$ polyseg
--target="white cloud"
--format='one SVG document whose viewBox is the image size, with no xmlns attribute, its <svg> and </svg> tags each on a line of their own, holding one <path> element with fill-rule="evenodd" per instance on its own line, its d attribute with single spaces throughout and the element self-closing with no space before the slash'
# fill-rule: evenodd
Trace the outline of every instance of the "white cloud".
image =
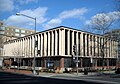
<svg viewBox="0 0 120 84">
<path fill-rule="evenodd" d="M 86 20 L 86 22 L 85 23 L 86 25 L 91 25 L 91 23 L 94 24 L 94 21 L 97 20 L 101 21 L 101 24 L 104 24 L 104 22 L 111 22 L 111 21 L 114 21 L 120 19 L 120 12 L 119 11 L 109 12 L 109 13 L 99 13 L 91 17 L 91 19 L 90 20 Z M 101 21 L 103 17 L 105 21 Z M 96 18 L 97 18 L 97 19 Z M 103 23 L 102 23 L 103 22 Z"/>
<path fill-rule="evenodd" d="M 26 4 L 33 2 L 37 3 L 39 1 L 37 0 L 18 0 L 18 1 L 21 5 Z"/>
<path fill-rule="evenodd" d="M 65 11 L 63 11 L 63 12 L 59 14 L 59 18 L 61 19 L 74 18 L 81 16 L 88 11 L 87 10 L 86 8 L 79 8 L 81 9 L 76 9 Z"/>
<path fill-rule="evenodd" d="M 0 12 L 12 11 L 15 7 L 14 8 L 14 4 L 13 0 L 0 0 Z"/>
<path fill-rule="evenodd" d="M 12 25 L 20 27 L 30 27 L 34 25 L 34 20 L 31 19 L 23 16 L 19 16 L 13 15 L 9 17 L 5 20 L 4 20 L 7 26 L 8 25 Z M 36 17 L 37 19 L 37 25 L 39 25 L 43 23 L 48 19 L 44 17 L 46 16 L 45 15 L 46 13 L 48 8 L 46 7 L 39 7 L 35 9 L 31 9 L 25 10 L 20 11 L 21 14 L 24 14 L 32 17 Z"/>
<path fill-rule="evenodd" d="M 52 19 L 42 26 L 46 27 L 44 28 L 49 28 L 57 26 L 62 23 L 63 20 L 71 18 L 76 18 L 83 19 L 83 15 L 88 11 L 86 8 L 78 8 L 80 9 L 76 9 L 64 11 L 60 13 L 57 17 Z"/>
<path fill-rule="evenodd" d="M 54 19 L 50 20 L 47 24 L 43 24 L 44 27 L 48 29 L 56 26 L 60 24 L 61 24 L 62 20 L 60 19 Z"/>
</svg>

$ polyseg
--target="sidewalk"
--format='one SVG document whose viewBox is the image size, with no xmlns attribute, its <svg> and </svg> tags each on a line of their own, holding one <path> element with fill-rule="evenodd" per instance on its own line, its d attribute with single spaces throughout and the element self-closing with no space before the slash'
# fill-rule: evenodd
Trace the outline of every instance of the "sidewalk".
<svg viewBox="0 0 120 84">
<path fill-rule="evenodd" d="M 98 74 L 95 72 L 91 72 L 93 73 L 89 72 L 88 75 L 84 75 L 84 73 L 78 73 L 79 74 L 77 75 L 77 73 L 50 73 L 45 72 L 41 72 L 37 75 L 35 76 L 48 77 L 59 75 L 59 76 L 63 75 L 62 76 L 83 76 L 94 75 Z M 23 70 L 11 69 L 3 69 L 2 71 L 8 72 L 19 73 L 20 74 L 33 75 L 32 71 L 27 70 Z"/>
<path fill-rule="evenodd" d="M 43 77 L 48 77 L 57 76 L 61 76 L 74 77 L 87 76 L 85 77 L 90 76 L 104 76 L 102 75 L 107 76 L 109 76 L 113 78 L 120 78 L 120 74 L 114 74 L 114 72 L 106 72 L 102 73 L 98 72 L 88 72 L 88 75 L 84 75 L 84 73 L 83 72 L 76 74 L 78 73 L 49 73 L 45 72 L 41 72 L 37 75 L 34 76 L 36 76 L 40 77 L 38 76 Z M 0 70 L 2 71 L 15 73 L 19 74 L 23 74 L 33 76 L 33 75 L 32 71 L 27 70 L 23 70 L 11 69 L 2 69 L 4 70 Z"/>
<path fill-rule="evenodd" d="M 31 75 L 32 73 L 32 71 L 24 70 L 11 69 L 4 69 L 0 71 L 10 72 L 22 74 Z"/>
<path fill-rule="evenodd" d="M 92 72 L 88 73 L 88 75 L 84 75 L 84 73 L 77 73 L 79 74 L 75 73 L 44 73 L 40 72 L 39 75 L 36 76 L 46 77 L 59 76 L 65 76 L 70 77 L 74 77 L 87 76 L 98 75 L 96 74 L 98 73 L 94 72 L 90 73 Z"/>
</svg>

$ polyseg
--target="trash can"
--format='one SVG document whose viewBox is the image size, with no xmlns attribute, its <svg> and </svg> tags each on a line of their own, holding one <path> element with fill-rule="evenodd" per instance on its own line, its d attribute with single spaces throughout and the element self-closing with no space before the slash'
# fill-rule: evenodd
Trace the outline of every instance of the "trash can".
<svg viewBox="0 0 120 84">
<path fill-rule="evenodd" d="M 88 71 L 85 67 L 84 71 L 84 75 L 88 75 Z"/>
</svg>

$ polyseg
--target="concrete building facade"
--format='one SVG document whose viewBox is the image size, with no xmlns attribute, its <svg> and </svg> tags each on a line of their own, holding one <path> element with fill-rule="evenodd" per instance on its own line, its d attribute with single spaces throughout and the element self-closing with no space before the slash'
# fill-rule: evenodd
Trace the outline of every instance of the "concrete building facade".
<svg viewBox="0 0 120 84">
<path fill-rule="evenodd" d="M 91 67 L 91 63 L 92 65 L 92 67 L 98 68 L 103 66 L 103 59 L 104 61 L 104 66 L 107 67 L 111 66 L 111 67 L 116 65 L 116 60 L 118 56 L 117 51 L 116 53 L 117 44 L 119 44 L 115 41 L 111 39 L 98 35 L 93 34 L 88 32 L 82 31 L 67 27 L 61 26 L 56 28 L 55 28 L 40 32 L 36 33 L 36 34 L 34 39 L 34 34 L 29 35 L 22 37 L 18 39 L 11 40 L 4 43 L 4 56 L 8 57 L 13 60 L 17 58 L 21 59 L 20 64 L 22 66 L 27 66 L 32 67 L 33 63 L 35 41 L 34 40 L 36 37 L 37 41 L 37 47 L 35 57 L 36 55 L 36 67 L 46 68 L 50 66 L 57 67 L 61 68 L 59 69 L 70 68 L 75 67 L 75 62 L 73 58 L 75 56 L 75 57 L 78 56 L 79 64 L 78 62 L 78 67 L 80 68 L 87 67 Z M 77 52 L 76 55 L 75 54 L 73 48 L 74 45 L 76 45 Z"/>
<path fill-rule="evenodd" d="M 34 30 L 24 29 L 26 28 L 20 28 L 12 26 L 8 26 L 4 25 L 4 22 L 0 21 L 0 56 L 3 56 L 3 43 L 7 41 L 21 37 L 34 33 Z"/>
<path fill-rule="evenodd" d="M 118 62 L 120 67 L 120 29 L 114 29 L 110 31 L 105 34 L 105 35 L 110 36 L 116 40 L 118 41 L 118 51 L 117 49 L 118 53 Z"/>
</svg>

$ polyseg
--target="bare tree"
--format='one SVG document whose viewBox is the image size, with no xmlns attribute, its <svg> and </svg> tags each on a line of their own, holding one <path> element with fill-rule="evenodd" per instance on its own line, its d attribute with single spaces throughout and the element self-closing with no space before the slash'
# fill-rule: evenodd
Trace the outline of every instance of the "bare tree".
<svg viewBox="0 0 120 84">
<path fill-rule="evenodd" d="M 12 53 L 15 57 L 23 55 L 22 54 L 22 49 L 19 47 L 15 47 L 12 49 Z"/>
<path fill-rule="evenodd" d="M 110 27 L 114 21 L 115 20 L 111 17 L 110 16 L 108 13 L 100 13 L 98 14 L 97 14 L 91 18 L 91 20 L 89 26 L 90 24 L 89 28 L 90 27 L 94 30 L 100 31 L 98 32 L 103 35 L 106 31 L 108 31 Z"/>
<path fill-rule="evenodd" d="M 103 37 L 104 41 L 101 43 L 98 42 L 98 44 L 100 44 L 99 48 L 100 46 L 101 55 L 103 60 L 102 65 L 104 70 L 104 62 L 105 58 L 104 60 L 105 53 L 106 45 L 109 39 L 107 40 L 106 41 L 105 33 L 109 31 L 110 29 L 110 28 L 115 21 L 119 18 L 120 12 L 112 12 L 108 13 L 101 13 L 97 14 L 91 18 L 91 20 L 89 22 L 89 27 L 94 31 L 96 31 L 93 33 L 97 33 L 95 32 L 98 31 L 96 32 L 100 34 L 104 36 Z M 108 37 L 111 39 L 111 36 Z"/>
</svg>

